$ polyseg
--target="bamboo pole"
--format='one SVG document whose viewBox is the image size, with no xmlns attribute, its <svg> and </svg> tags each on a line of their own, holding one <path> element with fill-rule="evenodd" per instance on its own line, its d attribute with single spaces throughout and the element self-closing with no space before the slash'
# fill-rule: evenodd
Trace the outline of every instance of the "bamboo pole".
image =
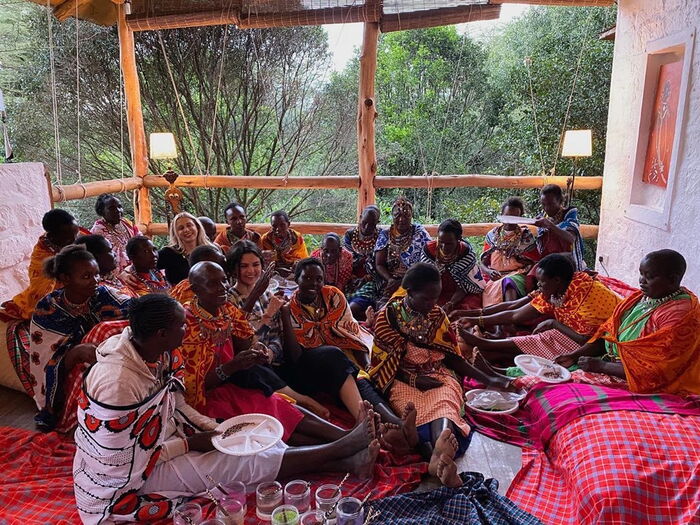
<svg viewBox="0 0 700 525">
<path fill-rule="evenodd" d="M 377 117 L 375 98 L 375 80 L 377 65 L 377 53 L 379 33 L 379 24 L 374 22 L 364 24 L 363 44 L 360 59 L 357 128 L 357 139 L 359 174 L 360 181 L 357 201 L 358 217 L 366 206 L 375 202 L 376 197 L 374 183 L 377 170 L 375 135 L 375 121 Z"/>
<path fill-rule="evenodd" d="M 63 202 L 69 200 L 78 200 L 99 195 L 103 193 L 119 193 L 143 188 L 143 179 L 140 177 L 130 177 L 128 178 L 91 182 L 82 184 L 62 185 L 55 185 L 51 187 L 52 198 L 53 202 Z"/>
<path fill-rule="evenodd" d="M 357 189 L 359 185 L 359 177 L 353 176 L 313 177 L 259 177 L 237 176 L 226 176 L 216 175 L 208 176 L 180 175 L 174 185 L 181 187 L 216 188 L 247 188 L 272 189 Z M 144 184 L 146 188 L 157 187 L 167 187 L 168 183 L 162 177 L 149 175 L 144 178 Z"/>
<path fill-rule="evenodd" d="M 502 188 L 540 188 L 546 184 L 556 184 L 565 188 L 569 177 L 561 176 L 506 176 L 474 174 L 472 175 L 448 175 L 426 176 L 379 176 L 374 179 L 374 187 L 379 188 L 428 188 L 479 187 Z M 596 190 L 602 188 L 602 177 L 586 176 L 588 177 L 577 177 L 575 181 L 575 190 Z"/>
<path fill-rule="evenodd" d="M 127 25 L 131 30 L 136 31 L 208 26 L 228 24 L 232 24 L 241 29 L 302 26 L 379 21 L 380 12 L 369 5 L 323 8 L 310 10 L 269 13 L 241 12 L 237 9 L 228 9 L 224 7 L 219 10 L 211 10 L 154 16 L 142 15 L 131 16 L 127 18 Z"/>
<path fill-rule="evenodd" d="M 148 155 L 141 103 L 140 88 L 135 53 L 134 33 L 127 26 L 124 4 L 118 6 L 119 11 L 118 24 L 118 30 L 120 53 L 120 66 L 122 70 L 127 111 L 127 121 L 132 164 L 134 176 L 144 178 L 148 172 Z M 138 194 L 138 211 L 136 219 L 137 224 L 144 226 L 148 225 L 152 220 L 152 211 L 148 188 L 141 184 Z"/>
<path fill-rule="evenodd" d="M 382 33 L 405 30 L 442 26 L 478 21 L 499 19 L 500 15 L 500 5 L 469 5 L 463 6 L 419 11 L 397 14 L 386 14 L 381 17 L 381 29 Z"/>
<path fill-rule="evenodd" d="M 350 228 L 357 224 L 341 223 L 294 222 L 292 222 L 292 228 L 301 233 L 307 235 L 320 235 L 331 232 L 342 234 Z M 462 224 L 465 237 L 483 236 L 500 223 L 475 223 L 471 224 Z M 146 235 L 152 235 L 163 236 L 168 234 L 168 225 L 164 223 L 150 223 L 146 231 Z M 596 225 L 581 225 L 580 230 L 582 237 L 588 239 L 593 238 L 597 238 L 599 227 Z M 259 233 L 264 233 L 270 230 L 270 225 L 267 223 L 250 223 L 245 226 Z M 424 225 L 429 232 L 434 238 L 437 234 L 438 224 Z M 221 223 L 217 225 L 217 231 L 223 231 L 227 225 Z M 388 228 L 388 224 L 380 227 Z M 535 231 L 535 227 L 530 228 Z"/>
</svg>

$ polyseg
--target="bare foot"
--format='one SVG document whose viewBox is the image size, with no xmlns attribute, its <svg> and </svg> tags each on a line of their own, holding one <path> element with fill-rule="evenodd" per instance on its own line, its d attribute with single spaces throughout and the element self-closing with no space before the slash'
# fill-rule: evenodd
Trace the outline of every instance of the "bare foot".
<svg viewBox="0 0 700 525">
<path fill-rule="evenodd" d="M 330 418 L 330 412 L 328 409 L 312 398 L 307 396 L 304 396 L 297 399 L 298 404 L 303 407 L 310 411 L 321 418 L 327 420 Z"/>
<path fill-rule="evenodd" d="M 457 488 L 462 485 L 462 481 L 457 472 L 457 466 L 453 458 L 451 458 L 446 454 L 444 454 L 439 457 L 437 464 L 437 469 L 436 474 L 444 486 L 452 488 Z"/>
<path fill-rule="evenodd" d="M 362 420 L 345 436 L 338 441 L 343 444 L 348 455 L 353 454 L 363 449 L 366 449 L 373 440 L 378 439 L 379 433 L 376 424 L 376 420 L 374 411 L 370 409 Z"/>
<path fill-rule="evenodd" d="M 404 409 L 402 416 L 402 430 L 406 439 L 406 440 L 411 448 L 415 448 L 418 444 L 419 440 L 416 424 L 417 411 L 413 403 L 409 402 Z"/>
<path fill-rule="evenodd" d="M 361 479 L 370 479 L 373 477 L 374 467 L 376 461 L 380 450 L 380 444 L 379 440 L 375 439 L 369 443 L 368 447 L 349 458 L 348 470 L 355 476 Z"/>
<path fill-rule="evenodd" d="M 361 402 L 359 407 L 358 412 L 356 419 L 356 425 L 360 424 L 366 417 L 369 412 L 372 408 L 371 402 L 365 400 Z"/>
<path fill-rule="evenodd" d="M 445 455 L 451 459 L 454 458 L 459 447 L 457 439 L 452 430 L 446 427 L 441 433 L 435 443 L 429 465 L 429 473 L 435 477 L 437 474 L 437 466 L 441 456 Z"/>
<path fill-rule="evenodd" d="M 393 423 L 383 423 L 381 426 L 381 436 L 380 441 L 383 448 L 397 455 L 409 455 L 412 450 L 407 441 L 400 425 Z"/>
</svg>

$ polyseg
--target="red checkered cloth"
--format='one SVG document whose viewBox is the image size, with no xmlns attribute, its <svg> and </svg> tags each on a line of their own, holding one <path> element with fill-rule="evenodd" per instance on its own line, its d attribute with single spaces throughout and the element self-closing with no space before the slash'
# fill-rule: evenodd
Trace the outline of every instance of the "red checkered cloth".
<svg viewBox="0 0 700 525">
<path fill-rule="evenodd" d="M 0 427 L 0 462 L 3 466 L 0 477 L 0 523 L 20 523 L 24 525 L 65 524 L 76 524 L 80 523 L 75 503 L 73 489 L 72 467 L 75 444 L 67 437 L 54 432 L 45 434 L 24 430 Z M 427 470 L 427 463 L 422 462 L 418 456 L 394 457 L 382 450 L 375 466 L 373 479 L 364 481 L 351 478 L 343 485 L 343 495 L 364 498 L 370 491 L 372 500 L 415 490 Z M 327 483 L 339 483 L 344 474 L 326 474 L 309 476 L 297 476 L 312 482 L 312 494 L 318 486 Z M 256 525 L 260 523 L 255 514 L 255 493 L 248 495 L 248 511 L 245 525 Z M 196 502 L 203 506 L 206 517 L 213 517 L 215 513 L 213 506 L 207 499 L 197 498 Z M 335 422 L 347 422 L 350 416 L 334 407 L 330 407 Z M 169 525 L 173 520 L 160 520 L 157 525 Z"/>
<path fill-rule="evenodd" d="M 580 348 L 581 345 L 558 330 L 551 329 L 534 335 L 518 336 L 512 338 L 513 343 L 525 354 L 530 354 L 552 360 L 561 355 L 572 352 Z"/>
<path fill-rule="evenodd" d="M 700 417 L 626 411 L 614 411 L 583 416 L 558 431 L 545 451 L 523 449 L 523 465 L 510 487 L 507 496 L 523 509 L 538 517 L 546 524 L 628 524 L 635 525 L 700 523 Z"/>
<path fill-rule="evenodd" d="M 627 382 L 623 379 L 605 374 L 587 372 L 579 369 L 571 372 L 571 382 L 605 386 L 617 388 L 628 389 Z M 513 383 L 515 387 L 519 389 L 530 390 L 533 386 L 542 382 L 540 378 L 536 376 L 522 376 L 514 379 Z"/>
<path fill-rule="evenodd" d="M 103 342 L 114 335 L 120 334 L 129 324 L 129 320 L 118 320 L 116 321 L 107 321 L 99 323 L 92 328 L 82 339 L 82 343 L 91 343 L 98 346 Z"/>
</svg>

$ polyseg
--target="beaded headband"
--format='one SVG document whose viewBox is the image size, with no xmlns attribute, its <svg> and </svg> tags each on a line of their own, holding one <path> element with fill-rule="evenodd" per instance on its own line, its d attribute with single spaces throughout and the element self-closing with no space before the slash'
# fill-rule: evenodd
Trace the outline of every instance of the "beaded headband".
<svg viewBox="0 0 700 525">
<path fill-rule="evenodd" d="M 404 197 L 397 198 L 392 207 L 392 215 L 395 211 L 402 214 L 408 212 L 413 213 L 413 204 Z"/>
</svg>

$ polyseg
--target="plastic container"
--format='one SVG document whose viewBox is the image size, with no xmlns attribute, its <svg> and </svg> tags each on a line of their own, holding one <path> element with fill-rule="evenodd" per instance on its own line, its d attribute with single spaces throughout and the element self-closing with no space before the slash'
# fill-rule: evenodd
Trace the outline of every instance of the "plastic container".
<svg viewBox="0 0 700 525">
<path fill-rule="evenodd" d="M 272 512 L 278 507 L 283 504 L 283 492 L 282 485 L 276 481 L 260 483 L 256 489 L 256 514 L 258 518 L 263 521 L 270 521 L 272 516 Z"/>
<path fill-rule="evenodd" d="M 298 525 L 300 516 L 297 508 L 291 505 L 283 505 L 276 508 L 272 513 L 272 525 Z"/>
<path fill-rule="evenodd" d="M 297 508 L 300 514 L 301 514 L 311 509 L 311 496 L 310 485 L 308 482 L 301 480 L 295 480 L 287 483 L 284 490 L 284 499 L 285 505 L 291 505 Z"/>
</svg>

